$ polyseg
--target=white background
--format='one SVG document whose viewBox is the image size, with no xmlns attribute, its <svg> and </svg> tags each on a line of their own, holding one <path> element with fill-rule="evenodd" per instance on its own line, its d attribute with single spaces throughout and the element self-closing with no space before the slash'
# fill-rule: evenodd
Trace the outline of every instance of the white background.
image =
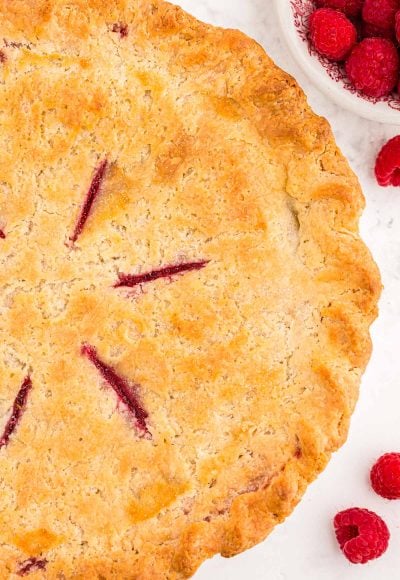
<svg viewBox="0 0 400 580">
<path fill-rule="evenodd" d="M 287 50 L 274 11 L 272 0 L 177 0 L 178 4 L 201 19 L 221 26 L 239 28 L 258 40 L 281 67 L 293 74 L 305 90 L 314 109 L 330 121 L 339 144 L 361 180 L 367 200 L 367 208 L 362 223 L 363 236 L 371 248 L 382 272 L 385 289 L 381 303 L 381 315 L 373 329 L 374 355 L 362 385 L 361 396 L 347 444 L 333 459 L 325 472 L 310 488 L 294 514 L 261 545 L 231 560 L 218 557 L 204 564 L 196 576 L 197 580 L 400 580 L 400 502 L 388 502 L 375 495 L 369 487 L 368 477 L 370 466 L 381 453 L 400 449 L 400 188 L 379 188 L 374 180 L 373 171 L 375 156 L 386 139 L 400 133 L 400 127 L 386 126 L 366 121 L 346 112 L 327 100 L 297 67 Z M 337 511 L 352 506 L 367 507 L 382 515 L 390 527 L 392 537 L 389 551 L 381 559 L 364 566 L 355 566 L 348 563 L 338 550 L 332 531 L 331 520 Z"/>
</svg>

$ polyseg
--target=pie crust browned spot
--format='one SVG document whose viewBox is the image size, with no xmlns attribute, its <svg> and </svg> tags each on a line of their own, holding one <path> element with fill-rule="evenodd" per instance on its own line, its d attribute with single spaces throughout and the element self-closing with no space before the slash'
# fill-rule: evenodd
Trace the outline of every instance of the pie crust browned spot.
<svg viewBox="0 0 400 580">
<path fill-rule="evenodd" d="M 204 560 L 218 553 L 230 557 L 263 540 L 294 508 L 309 483 L 323 470 L 330 456 L 345 440 L 361 377 L 370 356 L 369 326 L 375 317 L 381 285 L 378 271 L 357 230 L 364 202 L 358 181 L 335 144 L 328 122 L 313 114 L 296 82 L 273 64 L 261 47 L 240 32 L 205 26 L 175 6 L 155 0 L 0 0 L 0 36 L 3 40 L 0 91 L 0 285 L 1 446 L 0 451 L 0 577 L 9 578 L 155 580 L 188 578 Z"/>
</svg>

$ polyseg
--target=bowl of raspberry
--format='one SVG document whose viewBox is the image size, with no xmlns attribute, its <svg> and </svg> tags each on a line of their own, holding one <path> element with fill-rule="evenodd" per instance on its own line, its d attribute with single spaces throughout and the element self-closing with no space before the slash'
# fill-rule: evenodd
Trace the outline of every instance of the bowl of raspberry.
<svg viewBox="0 0 400 580">
<path fill-rule="evenodd" d="M 321 90 L 337 103 L 354 113 L 371 120 L 391 124 L 400 125 L 400 0 L 275 0 L 277 10 L 284 35 L 292 54 L 296 61 L 317 86 Z"/>
</svg>

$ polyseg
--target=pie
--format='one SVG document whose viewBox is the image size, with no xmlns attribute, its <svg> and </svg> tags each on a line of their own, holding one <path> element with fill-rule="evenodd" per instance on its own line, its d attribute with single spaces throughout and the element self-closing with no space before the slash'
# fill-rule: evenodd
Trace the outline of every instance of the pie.
<svg viewBox="0 0 400 580">
<path fill-rule="evenodd" d="M 0 509 L 1 578 L 154 580 L 189 578 L 203 561 L 218 553 L 230 557 L 260 542 L 293 510 L 306 488 L 345 439 L 363 371 L 371 352 L 369 326 L 375 317 L 381 286 L 378 271 L 357 230 L 364 202 L 358 181 L 335 144 L 328 122 L 312 113 L 297 83 L 273 64 L 261 47 L 240 32 L 205 26 L 175 6 L 156 0 L 1 0 L 0 165 L 1 286 Z"/>
</svg>

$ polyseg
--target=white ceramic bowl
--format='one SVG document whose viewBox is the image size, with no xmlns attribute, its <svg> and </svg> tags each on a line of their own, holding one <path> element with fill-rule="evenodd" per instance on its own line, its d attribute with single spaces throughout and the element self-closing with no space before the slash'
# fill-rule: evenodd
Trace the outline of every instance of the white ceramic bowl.
<svg viewBox="0 0 400 580">
<path fill-rule="evenodd" d="M 341 106 L 356 114 L 373 121 L 395 125 L 400 125 L 400 98 L 396 97 L 386 99 L 386 101 L 374 101 L 363 96 L 354 90 L 337 65 L 333 65 L 322 59 L 315 54 L 311 54 L 307 38 L 307 20 L 310 13 L 315 7 L 311 0 L 275 0 L 276 8 L 280 22 L 283 35 L 295 60 L 319 89 Z"/>
</svg>

